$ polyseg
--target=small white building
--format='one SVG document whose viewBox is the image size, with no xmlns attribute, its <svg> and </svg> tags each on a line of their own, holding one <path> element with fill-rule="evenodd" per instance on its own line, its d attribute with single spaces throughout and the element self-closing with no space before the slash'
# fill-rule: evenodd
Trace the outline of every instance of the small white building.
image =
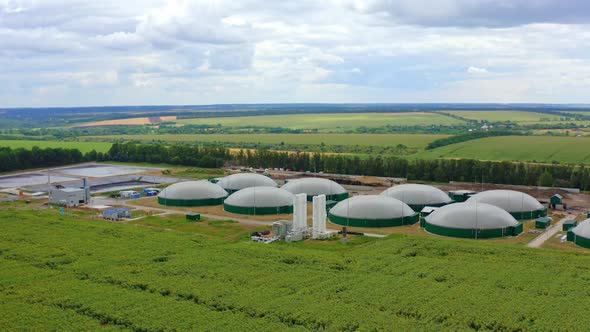
<svg viewBox="0 0 590 332">
<path fill-rule="evenodd" d="M 136 191 L 130 190 L 125 190 L 127 191 L 122 191 L 120 192 L 121 198 L 126 199 L 136 199 L 141 197 L 140 193 Z"/>
</svg>

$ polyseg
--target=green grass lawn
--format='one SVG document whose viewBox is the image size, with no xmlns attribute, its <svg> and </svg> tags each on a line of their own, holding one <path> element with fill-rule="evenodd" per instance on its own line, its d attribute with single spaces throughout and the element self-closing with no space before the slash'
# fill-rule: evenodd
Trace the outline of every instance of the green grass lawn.
<svg viewBox="0 0 590 332">
<path fill-rule="evenodd" d="M 496 122 L 503 122 L 508 121 L 522 123 L 535 123 L 547 121 L 552 122 L 560 121 L 560 117 L 556 115 L 533 112 L 519 111 L 444 111 L 448 113 L 469 119 L 481 121 Z"/>
<path fill-rule="evenodd" d="M 209 222 L 189 224 L 178 217 L 166 221 L 152 217 L 140 222 L 121 224 L 86 219 L 83 215 L 61 217 L 58 211 L 45 209 L 27 210 L 27 206 L 2 204 L 0 211 L 0 311 L 0 324 L 3 330 L 116 331 L 123 330 L 144 331 L 185 330 L 216 331 L 287 331 L 325 330 L 329 331 L 408 330 L 448 331 L 465 330 L 586 330 L 590 323 L 590 316 L 586 315 L 590 300 L 585 294 L 590 278 L 590 254 L 551 249 L 533 249 L 497 242 L 397 235 L 382 239 L 359 238 L 347 244 L 336 241 L 309 241 L 291 244 L 279 243 L 267 245 L 250 242 L 246 237 L 247 230 L 232 222 Z"/>
<path fill-rule="evenodd" d="M 408 147 L 422 149 L 429 143 L 437 139 L 447 137 L 450 135 L 412 134 L 210 134 L 206 135 L 192 134 L 178 134 L 176 135 L 124 135 L 90 136 L 86 139 L 107 140 L 113 141 L 118 140 L 136 140 L 146 142 L 188 142 L 192 143 L 205 142 L 255 143 L 272 144 L 279 144 L 283 141 L 285 144 L 312 145 L 319 145 L 323 143 L 326 145 L 348 145 L 371 146 L 395 146 L 402 143 Z"/>
<path fill-rule="evenodd" d="M 214 126 L 220 124 L 221 126 L 234 127 L 248 127 L 252 126 L 265 127 L 281 127 L 295 129 L 315 129 L 327 131 L 351 130 L 362 126 L 369 127 L 381 127 L 386 125 L 399 126 L 407 126 L 450 125 L 462 123 L 462 121 L 446 116 L 438 114 L 417 112 L 415 113 L 348 113 L 314 114 L 278 115 L 264 116 L 225 117 L 211 118 L 200 118 L 179 120 L 178 123 L 193 124 L 205 124 Z"/>
<path fill-rule="evenodd" d="M 590 163 L 590 137 L 562 137 L 540 136 L 505 136 L 501 137 L 493 137 L 474 140 L 450 145 L 435 149 L 422 152 L 412 156 L 416 158 L 460 158 L 488 160 L 528 161 L 547 162 L 558 161 L 561 163 L 569 163 L 576 164 L 583 163 L 587 164 Z"/>
<path fill-rule="evenodd" d="M 82 142 L 60 141 L 49 141 L 27 140 L 0 140 L 0 146 L 4 146 L 12 148 L 21 148 L 30 149 L 36 146 L 40 148 L 66 148 L 77 149 L 84 153 L 89 152 L 94 149 L 98 152 L 107 152 L 113 144 L 105 142 Z"/>
</svg>

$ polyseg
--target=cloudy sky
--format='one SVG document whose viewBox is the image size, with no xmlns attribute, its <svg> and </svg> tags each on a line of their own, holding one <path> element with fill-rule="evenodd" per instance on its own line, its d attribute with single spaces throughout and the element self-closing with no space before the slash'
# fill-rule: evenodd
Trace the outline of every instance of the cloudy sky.
<svg viewBox="0 0 590 332">
<path fill-rule="evenodd" d="M 132 0 L 0 0 L 0 107 L 177 104 L 316 102 L 501 102 L 590 103 L 590 0 L 314 0 L 288 1 L 236 0 L 232 1 Z"/>
</svg>

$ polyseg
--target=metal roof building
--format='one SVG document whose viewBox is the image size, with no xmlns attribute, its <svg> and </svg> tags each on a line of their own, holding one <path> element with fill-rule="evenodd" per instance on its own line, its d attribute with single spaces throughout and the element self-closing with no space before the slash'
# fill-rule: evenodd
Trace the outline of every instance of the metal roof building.
<svg viewBox="0 0 590 332">
<path fill-rule="evenodd" d="M 281 188 L 295 194 L 306 193 L 308 202 L 313 200 L 313 196 L 322 195 L 326 195 L 326 200 L 339 201 L 346 199 L 349 195 L 345 188 L 339 184 L 331 180 L 322 178 L 302 178 L 290 180 L 284 185 Z"/>
<path fill-rule="evenodd" d="M 586 248 L 590 248 L 590 217 L 580 223 L 575 227 L 569 231 L 573 234 L 573 238 L 570 239 L 577 245 Z"/>
<path fill-rule="evenodd" d="M 419 219 L 419 214 L 415 212 L 408 205 L 401 201 L 391 197 L 380 195 L 365 195 L 363 196 L 355 196 L 340 202 L 329 210 L 328 217 L 332 223 L 344 226 L 359 227 L 388 227 L 415 224 Z"/>
<path fill-rule="evenodd" d="M 402 184 L 390 188 L 382 192 L 381 195 L 388 196 L 399 200 L 409 205 L 413 209 L 417 211 L 422 210 L 425 206 L 438 207 L 443 206 L 452 202 L 451 198 L 441 190 L 435 187 L 421 184 Z"/>
<path fill-rule="evenodd" d="M 534 198 L 526 193 L 510 190 L 490 190 L 488 191 L 481 192 L 470 197 L 466 202 L 474 202 L 490 204 L 503 209 L 511 214 L 515 218 L 518 220 L 527 220 L 545 216 L 547 215 L 547 209 Z"/>
<path fill-rule="evenodd" d="M 221 205 L 228 194 L 224 189 L 217 185 L 204 180 L 200 181 L 190 181 L 180 182 L 170 185 L 159 193 L 158 198 L 158 204 L 170 206 L 204 206 Z"/>
<path fill-rule="evenodd" d="M 224 202 L 224 210 L 231 213 L 250 215 L 288 214 L 293 212 L 293 201 L 295 196 L 289 192 L 280 188 L 268 187 L 250 187 L 238 191 L 230 195 Z"/>
<path fill-rule="evenodd" d="M 268 177 L 260 174 L 252 173 L 237 173 L 222 178 L 216 183 L 224 189 L 230 194 L 237 191 L 245 188 L 256 187 L 278 187 L 275 181 Z"/>
<path fill-rule="evenodd" d="M 489 204 L 472 202 L 466 202 L 447 205 L 438 209 L 425 218 L 424 223 L 425 230 L 431 233 L 445 236 L 465 238 L 491 238 L 517 236 L 523 232 L 523 226 L 512 216 L 504 210 L 498 207 Z"/>
</svg>

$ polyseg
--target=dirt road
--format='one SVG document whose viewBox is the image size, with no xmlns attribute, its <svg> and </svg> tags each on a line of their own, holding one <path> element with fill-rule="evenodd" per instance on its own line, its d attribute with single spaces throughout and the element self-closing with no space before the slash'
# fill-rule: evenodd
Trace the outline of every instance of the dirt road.
<svg viewBox="0 0 590 332">
<path fill-rule="evenodd" d="M 562 229 L 562 225 L 566 220 L 575 219 L 576 215 L 568 215 L 563 218 L 556 223 L 552 225 L 546 230 L 537 237 L 534 240 L 527 244 L 528 247 L 535 248 L 541 247 L 544 243 Z"/>
</svg>

